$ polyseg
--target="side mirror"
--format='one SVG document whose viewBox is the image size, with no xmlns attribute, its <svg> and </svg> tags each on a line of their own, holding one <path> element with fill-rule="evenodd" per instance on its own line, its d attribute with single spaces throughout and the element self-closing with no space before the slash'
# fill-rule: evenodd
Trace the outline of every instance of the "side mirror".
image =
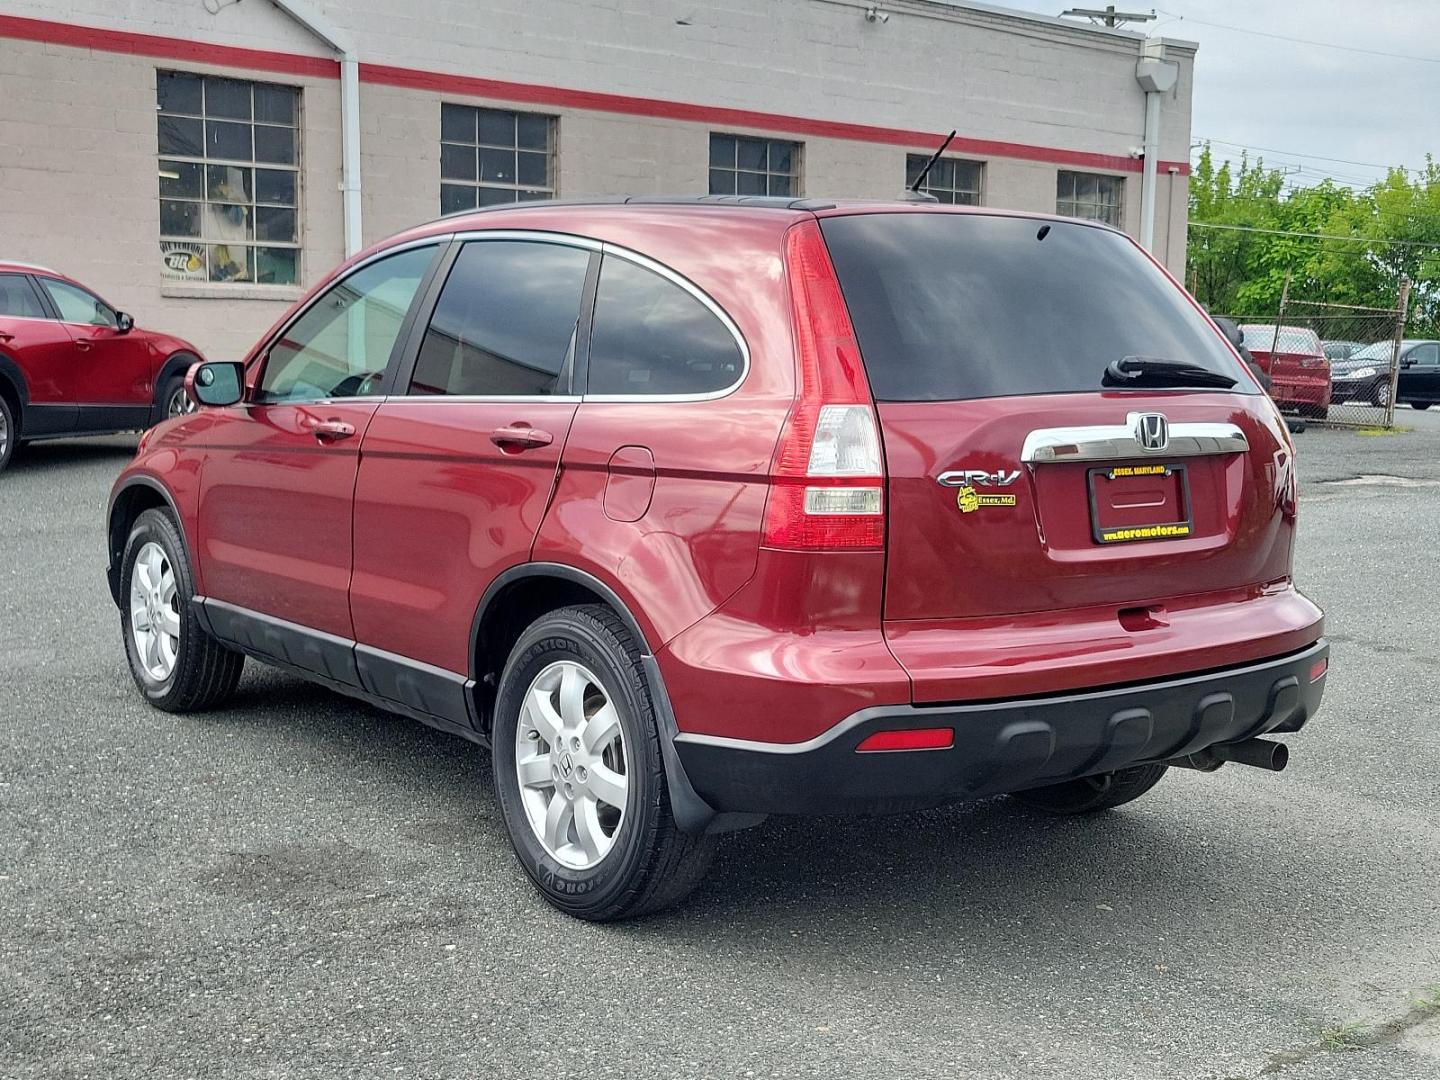
<svg viewBox="0 0 1440 1080">
<path fill-rule="evenodd" d="M 134 317 L 130 314 L 119 310 L 116 314 L 116 327 L 119 334 L 127 334 L 134 328 L 135 322 Z"/>
<path fill-rule="evenodd" d="M 221 407 L 237 404 L 242 400 L 244 389 L 244 368 L 240 362 L 208 361 L 194 364 L 186 375 L 185 386 L 192 399 L 204 406 Z"/>
</svg>

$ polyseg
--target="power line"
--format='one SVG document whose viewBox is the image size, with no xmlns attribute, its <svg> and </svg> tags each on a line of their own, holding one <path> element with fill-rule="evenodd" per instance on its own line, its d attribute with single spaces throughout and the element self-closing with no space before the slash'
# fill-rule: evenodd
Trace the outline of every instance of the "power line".
<svg viewBox="0 0 1440 1080">
<path fill-rule="evenodd" d="M 1187 225 L 1194 228 L 1219 230 L 1338 241 L 1360 244 L 1433 248 L 1440 249 L 1440 242 L 1373 239 L 1363 237 L 1273 229 L 1250 226 L 1191 221 Z"/>
<path fill-rule="evenodd" d="M 1280 154 L 1290 158 L 1337 163 L 1386 170 L 1394 169 L 1407 172 L 1418 171 L 1402 166 L 1335 158 L 1321 155 L 1257 146 L 1208 137 L 1200 136 L 1201 140 L 1235 148 Z"/>
<path fill-rule="evenodd" d="M 1422 62 L 1440 64 L 1440 57 L 1429 57 L 1410 54 L 1403 54 L 1290 36 L 1212 22 L 1202 19 L 1187 16 L 1157 8 L 1162 13 L 1176 19 L 1223 30 L 1316 47 L 1321 47 L 1373 56 Z"/>
</svg>

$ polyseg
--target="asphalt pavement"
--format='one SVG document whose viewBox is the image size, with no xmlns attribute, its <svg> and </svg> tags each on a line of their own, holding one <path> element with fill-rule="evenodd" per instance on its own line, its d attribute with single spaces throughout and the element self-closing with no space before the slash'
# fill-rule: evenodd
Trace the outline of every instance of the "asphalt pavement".
<svg viewBox="0 0 1440 1080">
<path fill-rule="evenodd" d="M 104 497 L 135 446 L 132 438 L 32 446 L 0 479 L 0 1077 L 600 1077 L 1011 1078 L 1385 1080 L 1440 1077 L 1440 722 L 1440 625 L 1435 553 L 1440 530 L 1440 415 L 1400 410 L 1409 433 L 1375 437 L 1313 428 L 1296 439 L 1303 487 L 1296 579 L 1328 612 L 1333 654 L 1326 703 L 1279 776 L 1230 765 L 1213 776 L 1174 770 L 1142 801 L 1093 820 L 1054 820 L 1002 800 L 884 819 L 777 820 L 726 839 L 712 875 L 684 908 L 643 922 L 598 928 L 556 914 L 527 885 L 502 832 L 485 751 L 251 663 L 232 708 L 175 718 L 143 705 L 125 669 L 117 616 L 104 583 Z"/>
</svg>

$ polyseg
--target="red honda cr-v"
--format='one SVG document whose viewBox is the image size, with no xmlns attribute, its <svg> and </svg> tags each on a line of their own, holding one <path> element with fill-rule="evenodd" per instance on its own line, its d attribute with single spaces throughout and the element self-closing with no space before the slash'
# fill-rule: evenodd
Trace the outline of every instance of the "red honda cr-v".
<svg viewBox="0 0 1440 1080">
<path fill-rule="evenodd" d="M 184 390 L 184 374 L 201 357 L 193 345 L 167 334 L 136 328 L 132 316 L 112 307 L 73 278 L 42 267 L 0 260 L 0 471 L 6 467 L 20 442 L 143 429 L 166 417 L 194 409 Z"/>
<path fill-rule="evenodd" d="M 178 712 L 217 705 L 234 689 L 246 654 L 492 747 L 497 798 L 521 864 L 550 902 L 585 919 L 621 918 L 672 903 L 701 877 L 715 833 L 777 814 L 897 811 L 1001 793 L 1065 814 L 1115 807 L 1149 790 L 1171 765 L 1212 770 L 1227 761 L 1283 768 L 1286 747 L 1256 736 L 1297 730 L 1317 711 L 1328 661 L 1321 614 L 1290 581 L 1297 489 L 1292 447 L 1279 416 L 1215 326 L 1144 252 L 1118 231 L 1079 221 L 936 206 L 734 199 L 531 206 L 442 218 L 350 260 L 266 334 L 244 364 L 197 364 L 190 385 L 207 408 L 154 429 L 116 485 L 108 516 L 109 577 L 135 682 L 156 706 Z"/>
</svg>

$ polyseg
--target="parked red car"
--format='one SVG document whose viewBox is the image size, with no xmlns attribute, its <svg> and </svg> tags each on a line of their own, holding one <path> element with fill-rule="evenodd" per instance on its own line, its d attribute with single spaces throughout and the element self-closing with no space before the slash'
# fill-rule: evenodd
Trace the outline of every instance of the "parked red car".
<svg viewBox="0 0 1440 1080">
<path fill-rule="evenodd" d="M 184 390 L 184 374 L 201 356 L 195 347 L 174 336 L 136 328 L 132 316 L 111 306 L 76 280 L 58 272 L 24 263 L 0 260 L 0 471 L 5 468 L 19 443 L 35 440 L 143 429 L 164 418 L 194 409 Z"/>
<path fill-rule="evenodd" d="M 1331 401 L 1331 365 L 1317 332 L 1303 327 L 1243 324 L 1240 328 L 1244 336 L 1244 344 L 1271 379 L 1270 392 L 1280 409 L 1315 419 L 1326 419 Z"/>
<path fill-rule="evenodd" d="M 515 207 L 442 219 L 389 240 L 343 265 L 267 333 L 243 364 L 197 364 L 190 385 L 206 408 L 153 429 L 115 486 L 108 515 L 109 578 L 135 683 L 155 706 L 179 712 L 219 705 L 235 687 L 247 655 L 492 747 L 498 802 L 521 865 L 552 904 L 589 920 L 625 917 L 673 903 L 702 875 L 716 833 L 778 814 L 889 812 L 1002 793 L 1061 814 L 1106 809 L 1138 797 L 1174 765 L 1212 770 L 1227 761 L 1283 768 L 1286 747 L 1256 736 L 1297 730 L 1317 711 L 1328 661 L 1320 612 L 1290 581 L 1297 492 L 1292 448 L 1280 416 L 1214 325 L 1129 237 L 1090 222 L 933 205 L 733 198 Z"/>
</svg>

